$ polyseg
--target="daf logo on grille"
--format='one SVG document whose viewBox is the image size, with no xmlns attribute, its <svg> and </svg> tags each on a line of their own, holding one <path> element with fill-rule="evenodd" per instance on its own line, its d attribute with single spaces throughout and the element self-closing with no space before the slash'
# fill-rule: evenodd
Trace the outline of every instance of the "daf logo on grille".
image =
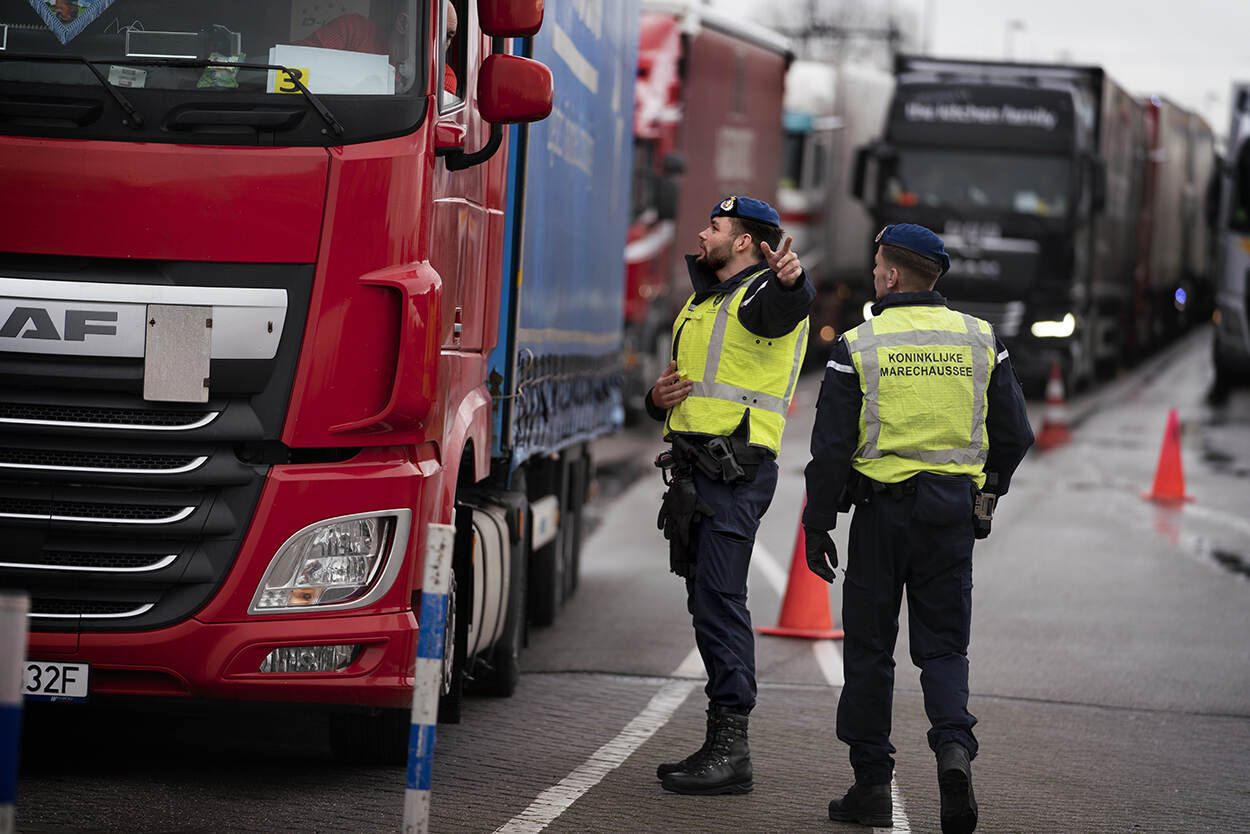
<svg viewBox="0 0 1250 834">
<path fill-rule="evenodd" d="M 0 329 L 0 338 L 14 338 L 85 342 L 87 335 L 116 336 L 117 330 L 118 312 L 112 311 L 65 309 L 59 329 L 49 310 L 41 307 L 15 306 Z"/>
</svg>

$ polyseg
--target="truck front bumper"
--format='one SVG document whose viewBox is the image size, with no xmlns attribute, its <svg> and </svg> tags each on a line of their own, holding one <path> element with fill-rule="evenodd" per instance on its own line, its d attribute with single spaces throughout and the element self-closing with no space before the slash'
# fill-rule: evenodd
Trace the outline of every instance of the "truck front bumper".
<svg viewBox="0 0 1250 834">
<path fill-rule="evenodd" d="M 93 696 L 169 697 L 362 705 L 380 707 L 405 707 L 411 704 L 417 619 L 410 610 L 397 613 L 259 620 L 255 622 L 211 623 L 193 620 L 160 630 L 135 633 L 80 634 L 76 651 L 65 653 L 63 635 L 30 634 L 29 658 L 88 662 L 90 666 L 89 693 Z M 357 646 L 354 658 L 342 670 L 329 672 L 260 672 L 261 664 L 274 649 L 333 645 Z"/>
</svg>

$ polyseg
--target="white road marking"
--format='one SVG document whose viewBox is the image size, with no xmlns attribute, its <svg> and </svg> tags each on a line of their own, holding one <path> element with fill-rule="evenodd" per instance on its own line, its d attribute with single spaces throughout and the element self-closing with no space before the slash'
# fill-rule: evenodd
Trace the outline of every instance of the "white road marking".
<svg viewBox="0 0 1250 834">
<path fill-rule="evenodd" d="M 833 640 L 812 640 L 812 648 L 818 665 L 829 686 L 841 688 L 844 684 L 842 660 Z"/>
<path fill-rule="evenodd" d="M 844 683 L 842 658 L 836 647 L 835 640 L 812 640 L 812 649 L 817 663 L 827 683 L 832 687 L 842 687 Z M 775 590 L 780 595 L 784 595 L 788 577 L 772 554 L 757 542 L 752 557 L 752 565 Z M 873 830 L 892 831 L 901 834 L 910 834 L 911 830 L 902 794 L 896 781 L 892 780 L 891 789 L 893 808 L 893 828 Z"/>
<path fill-rule="evenodd" d="M 696 646 L 686 657 L 670 676 L 672 677 L 699 680 L 707 680 L 706 671 L 700 654 Z"/>
<path fill-rule="evenodd" d="M 688 654 L 670 676 L 674 679 L 662 687 L 643 710 L 612 740 L 600 748 L 559 783 L 540 794 L 524 811 L 496 830 L 495 834 L 538 834 L 582 796 L 597 785 L 670 720 L 673 714 L 706 676 L 697 647 Z M 751 565 L 778 594 L 784 594 L 788 576 L 772 554 L 756 542 Z M 842 682 L 840 658 L 831 640 L 813 641 L 813 649 L 819 666 L 831 686 L 840 686 Z M 901 796 L 895 796 L 896 820 L 902 818 L 902 827 L 895 826 L 895 831 L 910 832 L 902 808 Z"/>
<path fill-rule="evenodd" d="M 1187 503 L 1182 506 L 1182 513 L 1200 517 L 1224 525 L 1244 534 L 1250 534 L 1250 522 L 1230 514 L 1208 508 L 1195 503 Z"/>
<path fill-rule="evenodd" d="M 904 834 L 910 834 L 911 830 L 909 821 L 906 814 L 903 797 L 896 780 L 892 779 L 891 786 L 891 792 L 893 807 L 892 815 L 893 819 L 893 826 L 889 829 L 883 829 Z"/>
<path fill-rule="evenodd" d="M 784 595 L 789 576 L 771 552 L 757 541 L 754 546 L 752 555 L 751 568 L 762 575 L 762 576 L 779 596 Z"/>
<path fill-rule="evenodd" d="M 814 656 L 822 674 L 831 687 L 841 687 L 844 683 L 841 657 L 833 640 L 813 640 L 811 643 Z M 751 566 L 767 581 L 780 596 L 784 596 L 788 576 L 771 552 L 757 542 L 753 551 Z"/>
<path fill-rule="evenodd" d="M 641 713 L 626 726 L 614 739 L 603 746 L 558 784 L 540 794 L 525 811 L 497 830 L 495 834 L 537 834 L 558 817 L 578 799 L 628 758 L 659 729 L 664 726 L 697 685 L 693 680 L 674 680 L 664 685 Z"/>
</svg>

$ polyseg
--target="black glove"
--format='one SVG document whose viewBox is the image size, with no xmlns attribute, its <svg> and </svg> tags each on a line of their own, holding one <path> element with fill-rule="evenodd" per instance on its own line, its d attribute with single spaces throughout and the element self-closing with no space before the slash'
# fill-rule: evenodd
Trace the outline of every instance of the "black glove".
<svg viewBox="0 0 1250 834">
<path fill-rule="evenodd" d="M 812 572 L 828 583 L 832 583 L 836 577 L 834 569 L 839 565 L 836 546 L 830 535 L 827 531 L 804 526 L 806 560 L 809 568 Z"/>
<path fill-rule="evenodd" d="M 689 478 L 679 478 L 674 480 L 665 494 L 657 519 L 657 527 L 663 531 L 665 538 L 684 549 L 688 549 L 691 544 L 694 523 L 715 514 L 715 510 L 700 497 L 695 489 L 693 480 Z"/>
</svg>

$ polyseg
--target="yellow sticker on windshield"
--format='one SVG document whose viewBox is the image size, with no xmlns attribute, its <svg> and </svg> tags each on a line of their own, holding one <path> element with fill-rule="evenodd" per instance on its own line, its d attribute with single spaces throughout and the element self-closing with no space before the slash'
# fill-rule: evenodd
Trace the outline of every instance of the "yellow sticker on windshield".
<svg viewBox="0 0 1250 834">
<path fill-rule="evenodd" d="M 297 78 L 299 83 L 308 86 L 309 68 L 288 67 L 285 72 L 281 71 L 273 72 L 274 79 L 272 93 L 300 93 L 300 88 L 292 77 Z"/>
</svg>

